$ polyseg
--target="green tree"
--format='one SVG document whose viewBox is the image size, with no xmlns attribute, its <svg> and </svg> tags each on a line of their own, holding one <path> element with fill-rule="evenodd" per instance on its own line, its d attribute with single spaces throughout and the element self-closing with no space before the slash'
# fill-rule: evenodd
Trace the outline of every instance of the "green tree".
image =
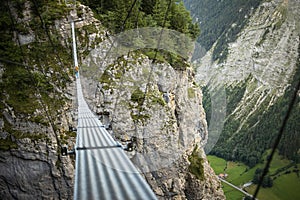
<svg viewBox="0 0 300 200">
<path fill-rule="evenodd" d="M 153 8 L 153 19 L 156 21 L 157 25 L 162 27 L 163 26 L 165 14 L 167 10 L 167 1 L 163 0 L 159 1 L 156 1 L 156 3 Z M 169 27 L 169 23 L 167 22 L 165 25 L 165 27 Z"/>
<path fill-rule="evenodd" d="M 272 187 L 273 186 L 273 182 L 272 178 L 268 175 L 264 177 L 262 184 L 263 187 L 267 188 L 268 187 Z"/>
<path fill-rule="evenodd" d="M 171 7 L 170 24 L 170 28 L 176 30 L 177 30 L 182 33 L 188 33 L 189 31 L 189 24 L 190 24 L 192 20 L 190 14 L 185 8 L 183 2 L 181 2 L 177 4 L 173 4 Z"/>
<path fill-rule="evenodd" d="M 141 5 L 141 6 L 140 10 L 146 14 L 146 15 L 150 15 L 148 14 L 152 15 L 153 13 L 154 7 L 156 4 L 157 0 L 142 0 Z"/>
<path fill-rule="evenodd" d="M 258 184 L 263 171 L 262 170 L 261 168 L 257 168 L 253 177 L 252 181 L 254 184 Z"/>
<path fill-rule="evenodd" d="M 165 21 L 165 27 L 187 34 L 193 39 L 194 39 L 199 35 L 200 31 L 198 24 L 192 22 L 192 18 L 181 0 L 171 0 L 170 7 L 168 11 L 168 15 L 165 20 L 165 18 L 168 6 L 170 2 L 169 0 L 140 0 L 136 1 L 134 6 L 131 11 L 128 17 L 128 13 L 135 0 L 80 0 L 85 4 L 91 7 L 98 17 L 107 28 L 116 33 L 117 33 L 123 30 L 133 29 L 138 27 L 157 26 L 163 26 Z M 127 16 L 126 24 L 123 24 Z"/>
</svg>

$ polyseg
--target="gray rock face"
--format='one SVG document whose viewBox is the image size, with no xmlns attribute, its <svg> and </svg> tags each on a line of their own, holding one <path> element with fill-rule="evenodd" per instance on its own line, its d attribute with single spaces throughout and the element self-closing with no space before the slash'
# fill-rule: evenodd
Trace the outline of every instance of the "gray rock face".
<svg viewBox="0 0 300 200">
<path fill-rule="evenodd" d="M 74 159 L 70 157 L 62 157 L 60 154 L 60 144 L 67 142 L 71 147 L 75 139 L 69 131 L 69 126 L 75 126 L 74 121 L 74 107 L 71 102 L 75 89 L 74 85 L 69 85 L 65 91 L 61 91 L 61 86 L 52 82 L 51 84 L 56 92 L 62 94 L 61 98 L 65 98 L 65 104 L 54 111 L 49 111 L 46 103 L 35 110 L 31 115 L 18 113 L 4 101 L 7 101 L 1 99 L 1 103 L 0 128 L 0 193 L 1 199 L 72 199 L 73 193 Z M 32 10 L 30 1 L 25 1 L 23 12 L 20 19 L 17 15 L 12 3 L 11 10 L 18 23 L 27 23 L 32 20 Z M 32 42 L 36 39 L 33 31 L 27 27 L 26 33 L 22 34 L 15 34 L 15 37 L 19 37 L 21 46 Z M 3 65 L 1 62 L 0 67 L 0 82 L 2 82 Z M 35 94 L 31 96 L 41 100 L 40 94 Z M 51 124 L 47 115 L 52 118 Z M 50 97 L 55 94 L 49 94 Z M 36 101 L 38 104 L 42 101 Z M 66 93 L 69 89 L 70 93 Z"/>
<path fill-rule="evenodd" d="M 147 80 L 151 70 L 151 61 L 146 58 L 141 58 L 141 63 L 136 64 L 127 62 L 128 66 L 128 71 L 122 76 L 121 80 L 112 80 L 115 86 L 106 91 L 105 83 L 99 93 L 98 112 L 106 112 L 111 114 L 113 130 L 117 137 L 129 138 L 133 136 L 145 141 L 139 141 L 139 146 L 140 150 L 145 149 L 151 153 L 155 150 L 159 154 L 164 154 L 169 155 L 177 151 L 184 151 L 191 148 L 196 144 L 200 145 L 203 140 L 200 136 L 201 131 L 205 138 L 207 134 L 205 121 L 200 115 L 205 115 L 201 106 L 201 93 L 189 80 L 188 71 L 182 72 L 177 72 L 170 66 L 163 64 L 154 66 L 153 73 L 147 86 Z M 144 98 L 137 95 L 144 95 L 146 87 L 148 87 L 148 91 L 144 103 L 138 102 Z M 170 101 L 167 103 L 163 97 L 164 93 Z M 141 99 L 134 100 L 135 96 Z M 114 72 L 111 70 L 113 76 Z"/>
<path fill-rule="evenodd" d="M 82 82 L 84 87 L 84 92 L 89 100 L 95 112 L 100 114 L 100 117 L 106 117 L 107 121 L 112 127 L 112 135 L 120 142 L 137 138 L 135 143 L 136 149 L 132 152 L 128 153 L 134 163 L 144 174 L 147 180 L 157 195 L 162 198 L 183 199 L 222 199 L 224 198 L 220 185 L 208 163 L 207 164 L 205 153 L 199 154 L 198 158 L 204 161 L 201 167 L 204 168 L 203 174 L 204 180 L 199 180 L 191 173 L 189 168 L 190 164 L 189 157 L 194 149 L 203 153 L 203 147 L 207 139 L 207 126 L 205 118 L 205 113 L 202 106 L 202 95 L 200 90 L 194 83 L 193 71 L 189 68 L 183 71 L 174 70 L 170 65 L 163 63 L 154 64 L 144 55 L 132 53 L 128 56 L 124 56 L 118 59 L 114 63 L 107 66 L 101 65 L 99 77 L 100 82 L 95 92 L 94 87 L 91 88 L 92 82 L 91 78 L 87 77 L 82 78 Z M 212 182 L 215 184 L 207 184 Z"/>
<path fill-rule="evenodd" d="M 2 199 L 71 199 L 73 195 L 73 185 L 72 183 L 74 166 L 70 157 L 62 157 L 59 153 L 58 138 L 54 133 L 50 125 L 45 125 L 25 120 L 19 115 L 13 113 L 13 107 L 10 112 L 4 112 L 2 116 L 0 130 L 1 141 L 0 170 L 0 194 Z M 60 127 L 56 130 L 56 134 L 63 134 L 68 125 L 68 118 L 61 117 L 59 120 Z M 6 149 L 6 145 L 10 145 L 10 147 Z M 66 112 L 66 115 L 71 114 Z"/>
<path fill-rule="evenodd" d="M 69 127 L 73 125 L 72 119 L 74 114 L 72 110 L 71 98 L 75 94 L 65 95 L 66 102 L 63 106 L 53 112 L 49 111 L 44 101 L 44 110 L 42 107 L 37 108 L 30 116 L 25 114 L 17 113 L 14 108 L 9 106 L 5 101 L 1 99 L 1 104 L 0 127 L 0 193 L 1 199 L 72 199 L 73 193 L 73 176 L 74 170 L 73 159 L 69 157 L 62 157 L 60 154 L 60 144 L 68 131 Z M 29 34 L 22 35 L 18 35 L 21 45 L 31 43 L 35 37 L 32 30 L 28 30 Z M 17 19 L 21 22 L 28 21 L 32 18 L 31 13 L 30 3 L 26 1 L 22 19 Z M 56 91 L 63 93 L 67 91 L 61 91 L 60 86 L 51 83 Z M 46 115 L 51 115 L 56 112 L 57 116 L 51 116 L 52 120 L 52 125 Z M 0 74 L 0 82 L 2 82 L 2 77 L 3 69 L 1 63 Z M 70 85 L 68 89 L 72 92 L 75 91 L 74 85 Z M 40 100 L 40 95 L 31 95 Z M 71 144 L 73 139 L 64 139 Z"/>
<path fill-rule="evenodd" d="M 62 158 L 57 155 L 57 145 L 50 145 L 45 142 L 25 138 L 23 139 L 16 139 L 18 149 L 12 149 L 9 151 L 1 151 L 0 170 L 1 168 L 0 177 L 1 175 L 0 186 L 1 196 L 5 199 L 26 199 L 39 198 L 67 199 L 72 197 L 72 190 L 73 166 L 71 160 L 68 158 Z"/>
<path fill-rule="evenodd" d="M 69 199 L 72 195 L 71 174 L 70 174 L 63 178 L 60 169 L 59 171 L 52 161 L 57 160 L 56 151 L 51 152 L 52 155 L 47 158 L 41 151 L 31 152 L 13 150 L 9 152 L 1 152 L 1 161 L 0 165 L 1 169 L 1 180 L 0 189 L 2 198 L 9 199 L 30 199 L 34 198 L 41 199 Z M 62 161 L 66 163 L 66 160 Z"/>
<path fill-rule="evenodd" d="M 197 82 L 201 82 L 205 85 L 209 83 L 214 87 L 228 86 L 232 87 L 244 81 L 251 75 L 251 83 L 247 87 L 244 97 L 238 107 L 232 114 L 236 114 L 237 118 L 243 122 L 260 107 L 265 100 L 269 101 L 269 107 L 273 104 L 279 96 L 281 96 L 289 85 L 289 83 L 295 72 L 298 56 L 299 35 L 300 31 L 299 20 L 299 1 L 295 0 L 287 1 L 279 0 L 281 1 L 271 1 L 262 3 L 249 19 L 248 24 L 240 34 L 236 41 L 230 44 L 227 58 L 223 63 L 211 62 L 212 58 L 213 47 L 201 60 L 198 65 L 196 78 Z"/>
</svg>

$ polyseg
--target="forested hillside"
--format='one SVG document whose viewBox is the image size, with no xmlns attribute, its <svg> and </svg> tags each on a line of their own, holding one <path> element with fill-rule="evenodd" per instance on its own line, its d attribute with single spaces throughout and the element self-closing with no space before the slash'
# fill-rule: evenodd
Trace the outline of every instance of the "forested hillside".
<svg viewBox="0 0 300 200">
<path fill-rule="evenodd" d="M 277 99 L 275 103 L 270 106 L 269 104 L 272 97 L 268 96 L 266 100 L 259 108 L 259 110 L 255 111 L 247 121 L 246 124 L 241 125 L 240 121 L 236 119 L 236 115 L 230 115 L 234 110 L 230 110 L 231 106 L 236 108 L 236 102 L 240 102 L 243 95 L 245 95 L 245 89 L 247 85 L 251 84 L 251 78 L 246 81 L 240 86 L 226 88 L 228 104 L 228 117 L 221 135 L 217 144 L 210 153 L 229 160 L 237 160 L 243 162 L 251 167 L 263 161 L 261 158 L 264 153 L 267 149 L 272 148 L 283 122 L 283 120 L 286 114 L 300 76 L 300 63 L 298 62 L 297 67 L 297 71 L 292 79 L 290 87 L 285 91 L 284 95 Z M 295 103 L 278 148 L 281 155 L 296 162 L 300 162 L 299 153 L 299 149 L 300 105 L 299 95 Z"/>
</svg>

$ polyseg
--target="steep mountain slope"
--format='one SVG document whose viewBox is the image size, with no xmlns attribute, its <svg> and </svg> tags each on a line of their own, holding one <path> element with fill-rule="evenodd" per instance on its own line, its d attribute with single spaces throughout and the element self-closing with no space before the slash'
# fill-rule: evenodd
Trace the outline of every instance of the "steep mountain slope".
<svg viewBox="0 0 300 200">
<path fill-rule="evenodd" d="M 213 50 L 213 60 L 219 59 L 224 60 L 228 52 L 228 43 L 236 40 L 237 36 L 247 23 L 250 16 L 260 3 L 263 0 L 233 0 L 229 1 L 219 0 L 215 1 L 203 0 L 199 1 L 189 0 L 184 0 L 186 6 L 188 10 L 190 10 L 195 20 L 198 21 L 201 27 L 201 34 L 198 38 L 198 42 L 204 49 L 209 50 L 213 45 L 216 42 L 215 46 Z"/>
<path fill-rule="evenodd" d="M 299 26 L 299 1 L 294 0 L 290 1 L 263 1 L 257 8 L 249 18 L 247 23 L 234 41 L 227 41 L 220 37 L 197 66 L 197 76 L 198 80 L 206 84 L 210 83 L 206 90 L 208 95 L 212 88 L 223 87 L 226 92 L 227 108 L 227 115 L 224 128 L 217 144 L 211 153 L 218 155 L 227 159 L 240 160 L 251 166 L 260 161 L 261 156 L 266 149 L 271 148 L 286 111 L 296 84 L 299 79 L 299 35 L 300 31 Z M 279 148 L 281 154 L 293 160 L 299 160 L 299 145 L 300 147 L 299 134 L 300 127 L 299 120 L 299 95 L 293 110 Z M 223 50 L 216 58 L 215 51 L 219 42 L 225 42 L 228 48 Z M 224 34 L 228 34 L 227 30 Z"/>
</svg>

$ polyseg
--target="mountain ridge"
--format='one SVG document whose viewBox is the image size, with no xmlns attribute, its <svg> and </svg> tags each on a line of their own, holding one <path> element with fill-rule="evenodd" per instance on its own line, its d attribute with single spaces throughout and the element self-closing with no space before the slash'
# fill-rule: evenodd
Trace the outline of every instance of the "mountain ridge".
<svg viewBox="0 0 300 200">
<path fill-rule="evenodd" d="M 227 111 L 226 120 L 224 124 L 224 129 L 217 144 L 211 153 L 230 160 L 237 160 L 242 161 L 251 166 L 253 166 L 260 161 L 261 156 L 267 149 L 271 148 L 277 133 L 290 98 L 292 87 L 298 79 L 299 59 L 299 25 L 297 15 L 299 8 L 296 1 L 267 1 L 261 3 L 249 18 L 248 22 L 238 35 L 236 40 L 228 43 L 228 53 L 224 61 L 222 57 L 214 62 L 214 45 L 201 60 L 198 65 L 197 79 L 206 85 L 210 79 L 210 87 L 223 86 L 227 96 L 227 106 L 230 112 Z M 300 116 L 296 114 L 299 107 L 299 97 L 288 124 L 288 128 L 285 132 L 279 147 L 281 153 L 290 159 L 299 160 L 299 140 L 294 138 L 299 138 L 299 124 L 297 120 Z M 211 76 L 207 78 L 203 76 L 209 71 Z M 203 101 L 207 101 L 205 96 Z M 289 153 L 284 149 L 288 149 Z"/>
</svg>

